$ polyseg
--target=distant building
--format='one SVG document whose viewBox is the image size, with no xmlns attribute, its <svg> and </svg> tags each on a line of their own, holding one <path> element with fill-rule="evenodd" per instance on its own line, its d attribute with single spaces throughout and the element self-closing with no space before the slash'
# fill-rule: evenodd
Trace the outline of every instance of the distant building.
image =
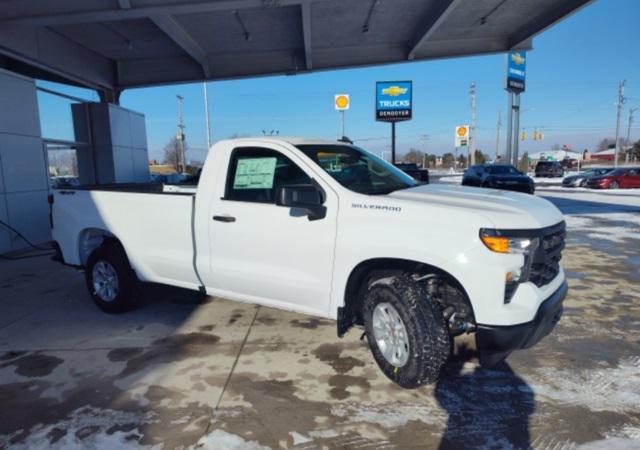
<svg viewBox="0 0 640 450">
<path fill-rule="evenodd" d="M 542 152 L 529 155 L 529 159 L 533 161 L 543 160 L 558 161 L 562 161 L 566 159 L 579 160 L 583 160 L 583 154 L 579 152 L 576 152 L 567 148 L 560 150 L 550 150 Z"/>
<path fill-rule="evenodd" d="M 609 161 L 613 161 L 614 159 L 615 148 L 611 148 L 613 149 L 608 149 L 596 152 L 590 156 L 592 160 Z"/>
</svg>

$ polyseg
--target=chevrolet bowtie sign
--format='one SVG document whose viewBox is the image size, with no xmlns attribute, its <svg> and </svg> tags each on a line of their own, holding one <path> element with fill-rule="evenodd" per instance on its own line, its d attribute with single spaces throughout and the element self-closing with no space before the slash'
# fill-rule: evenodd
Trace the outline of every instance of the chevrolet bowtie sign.
<svg viewBox="0 0 640 450">
<path fill-rule="evenodd" d="M 507 66 L 506 89 L 512 92 L 519 93 L 524 92 L 525 88 L 526 68 L 526 60 L 527 56 L 525 51 L 515 51 L 507 54 Z"/>
<path fill-rule="evenodd" d="M 375 108 L 376 120 L 381 121 L 393 122 L 410 120 L 412 117 L 412 81 L 397 81 L 393 82 L 376 82 L 376 106 Z"/>
</svg>

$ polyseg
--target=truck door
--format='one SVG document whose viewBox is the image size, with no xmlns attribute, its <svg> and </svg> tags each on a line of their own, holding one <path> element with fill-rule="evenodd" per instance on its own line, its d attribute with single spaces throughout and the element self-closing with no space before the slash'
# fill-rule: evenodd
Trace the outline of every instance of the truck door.
<svg viewBox="0 0 640 450">
<path fill-rule="evenodd" d="M 209 285 L 224 295 L 263 304 L 327 316 L 329 311 L 338 201 L 336 193 L 325 188 L 326 217 L 311 222 L 307 215 L 298 210 L 275 205 L 276 189 L 280 186 L 294 184 L 310 184 L 313 173 L 295 154 L 268 148 L 240 147 L 231 151 L 222 199 L 216 194 L 211 206 L 209 231 L 211 267 Z"/>
</svg>

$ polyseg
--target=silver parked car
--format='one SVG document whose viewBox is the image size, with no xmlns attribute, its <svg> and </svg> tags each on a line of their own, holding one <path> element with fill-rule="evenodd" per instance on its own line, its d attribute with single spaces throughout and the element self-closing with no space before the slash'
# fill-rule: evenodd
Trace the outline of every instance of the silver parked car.
<svg viewBox="0 0 640 450">
<path fill-rule="evenodd" d="M 601 176 L 606 174 L 612 170 L 614 170 L 610 168 L 600 168 L 596 169 L 590 169 L 579 173 L 575 175 L 568 176 L 563 179 L 562 186 L 565 187 L 582 187 L 586 186 L 586 181 L 590 178 L 596 176 Z"/>
</svg>

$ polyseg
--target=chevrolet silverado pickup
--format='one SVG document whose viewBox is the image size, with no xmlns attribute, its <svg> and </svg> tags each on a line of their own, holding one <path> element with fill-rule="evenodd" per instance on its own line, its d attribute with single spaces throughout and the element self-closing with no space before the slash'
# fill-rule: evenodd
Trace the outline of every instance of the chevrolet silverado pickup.
<svg viewBox="0 0 640 450">
<path fill-rule="evenodd" d="M 494 365 L 514 350 L 533 346 L 553 329 L 560 317 L 567 286 L 560 262 L 566 228 L 560 210 L 542 198 L 508 191 L 439 184 L 424 185 L 369 152 L 345 143 L 279 138 L 250 138 L 220 141 L 211 148 L 196 188 L 168 188 L 155 184 L 91 186 L 55 190 L 50 198 L 54 239 L 62 262 L 83 269 L 90 294 L 97 306 L 108 313 L 124 312 L 134 304 L 136 282 L 155 282 L 195 290 L 204 294 L 335 319 L 339 338 L 354 326 L 362 326 L 373 357 L 386 376 L 406 389 L 436 381 L 450 354 L 454 336 L 474 332 L 481 363 Z"/>
</svg>

